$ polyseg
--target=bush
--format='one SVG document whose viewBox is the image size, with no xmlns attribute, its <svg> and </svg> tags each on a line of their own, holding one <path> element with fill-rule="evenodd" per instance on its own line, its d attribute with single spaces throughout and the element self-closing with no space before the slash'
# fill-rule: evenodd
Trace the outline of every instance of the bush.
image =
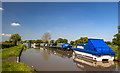
<svg viewBox="0 0 120 73">
<path fill-rule="evenodd" d="M 12 47 L 16 45 L 14 43 L 2 42 L 1 41 L 0 46 L 2 49 Z"/>
</svg>

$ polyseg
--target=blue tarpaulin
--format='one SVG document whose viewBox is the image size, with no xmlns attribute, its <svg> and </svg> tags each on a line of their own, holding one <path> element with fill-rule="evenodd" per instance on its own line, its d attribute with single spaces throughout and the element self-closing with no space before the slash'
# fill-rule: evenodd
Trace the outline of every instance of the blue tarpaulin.
<svg viewBox="0 0 120 73">
<path fill-rule="evenodd" d="M 74 48 L 74 50 L 75 50 L 88 53 L 95 55 L 110 55 L 115 56 L 115 52 L 110 48 L 109 47 L 104 41 L 105 40 L 99 39 L 88 39 L 88 43 L 76 44 L 79 45 L 84 46 L 84 49 Z"/>
</svg>

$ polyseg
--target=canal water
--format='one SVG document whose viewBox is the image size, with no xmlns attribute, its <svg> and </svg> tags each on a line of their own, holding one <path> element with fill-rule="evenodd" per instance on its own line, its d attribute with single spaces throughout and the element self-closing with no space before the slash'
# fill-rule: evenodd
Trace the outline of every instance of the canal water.
<svg viewBox="0 0 120 73">
<path fill-rule="evenodd" d="M 28 49 L 22 52 L 22 53 L 21 57 L 20 62 L 22 62 L 26 64 L 30 67 L 31 67 L 37 71 L 120 71 L 120 63 L 116 62 L 99 62 L 91 61 L 82 57 L 78 56 L 74 56 L 72 51 L 64 51 L 59 49 L 51 48 L 39 48 L 37 49 L 31 48 L 29 49 Z"/>
</svg>

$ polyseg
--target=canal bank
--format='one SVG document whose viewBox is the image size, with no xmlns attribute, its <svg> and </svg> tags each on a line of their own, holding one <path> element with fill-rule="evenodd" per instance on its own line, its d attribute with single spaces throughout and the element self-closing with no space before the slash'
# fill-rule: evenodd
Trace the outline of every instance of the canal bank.
<svg viewBox="0 0 120 73">
<path fill-rule="evenodd" d="M 19 51 L 20 52 L 22 48 L 26 49 L 24 45 L 19 45 L 17 46 L 16 46 L 8 48 L 0 49 L 2 53 L 2 69 L 3 73 L 5 71 L 29 71 L 30 72 L 35 70 L 31 68 L 26 65 L 26 64 L 18 62 L 17 61 L 19 55 Z"/>
</svg>

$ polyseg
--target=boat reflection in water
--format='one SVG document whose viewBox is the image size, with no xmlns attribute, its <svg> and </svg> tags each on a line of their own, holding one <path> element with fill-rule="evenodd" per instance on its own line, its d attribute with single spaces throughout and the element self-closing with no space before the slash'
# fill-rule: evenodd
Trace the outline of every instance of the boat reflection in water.
<svg viewBox="0 0 120 73">
<path fill-rule="evenodd" d="M 77 67 L 81 68 L 83 71 L 115 71 L 116 67 L 114 61 L 109 61 L 109 62 L 107 61 L 103 61 L 99 62 L 87 59 L 83 57 L 75 55 L 73 55 L 73 61 L 76 63 Z"/>
<path fill-rule="evenodd" d="M 47 53 L 59 56 L 65 59 L 73 57 L 72 56 L 73 52 L 71 51 L 65 51 L 55 48 L 57 49 L 53 48 L 41 48 L 40 46 L 40 50 L 44 50 L 48 52 Z"/>
</svg>

